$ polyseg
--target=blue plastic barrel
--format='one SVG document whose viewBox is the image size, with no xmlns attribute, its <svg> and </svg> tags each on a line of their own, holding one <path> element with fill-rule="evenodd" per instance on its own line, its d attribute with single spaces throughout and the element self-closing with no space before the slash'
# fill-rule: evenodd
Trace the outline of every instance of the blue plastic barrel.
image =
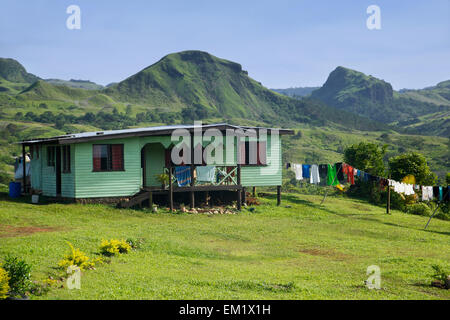
<svg viewBox="0 0 450 320">
<path fill-rule="evenodd" d="M 10 182 L 9 185 L 9 196 L 12 198 L 16 198 L 20 197 L 21 193 L 21 183 L 19 182 Z"/>
</svg>

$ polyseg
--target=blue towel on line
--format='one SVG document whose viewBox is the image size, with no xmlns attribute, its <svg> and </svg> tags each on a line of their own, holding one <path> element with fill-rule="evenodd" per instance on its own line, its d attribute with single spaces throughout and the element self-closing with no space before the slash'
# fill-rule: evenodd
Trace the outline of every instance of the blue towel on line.
<svg viewBox="0 0 450 320">
<path fill-rule="evenodd" d="M 178 184 L 180 187 L 189 185 L 191 182 L 191 171 L 189 166 L 176 166 L 175 169 L 175 174 Z"/>
<path fill-rule="evenodd" d="M 305 178 L 310 178 L 310 168 L 311 166 L 307 164 L 303 164 L 302 167 L 302 177 Z"/>
</svg>

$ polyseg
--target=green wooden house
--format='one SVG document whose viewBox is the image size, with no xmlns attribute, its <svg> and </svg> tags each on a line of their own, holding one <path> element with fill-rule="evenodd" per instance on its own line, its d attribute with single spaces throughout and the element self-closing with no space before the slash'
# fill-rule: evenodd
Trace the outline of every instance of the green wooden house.
<svg viewBox="0 0 450 320">
<path fill-rule="evenodd" d="M 127 206 L 134 205 L 158 193 L 168 193 L 171 208 L 173 205 L 173 192 L 189 192 L 191 196 L 191 206 L 194 206 L 195 192 L 200 191 L 230 190 L 237 191 L 238 200 L 242 195 L 242 190 L 247 187 L 266 186 L 281 186 L 282 178 L 281 144 L 280 135 L 293 133 L 291 130 L 236 126 L 225 124 L 212 124 L 203 126 L 185 125 L 164 126 L 72 134 L 49 138 L 21 141 L 23 154 L 28 152 L 31 156 L 31 180 L 24 184 L 26 193 L 36 193 L 51 197 L 70 198 L 78 201 L 101 200 L 116 200 Z M 181 146 L 173 138 L 174 133 L 181 130 L 189 133 L 191 143 L 186 147 L 191 148 L 192 163 L 180 163 L 190 169 L 191 180 L 189 184 L 181 186 L 177 183 L 176 165 L 171 158 L 173 148 Z M 197 166 L 211 165 L 209 158 L 205 156 L 198 162 L 194 161 L 194 151 L 199 148 L 204 151 L 213 141 L 223 147 L 218 151 L 223 152 L 222 163 L 213 163 L 217 174 L 211 182 L 200 182 L 195 176 Z M 256 162 L 249 163 L 249 146 L 253 143 L 258 147 Z M 201 137 L 212 130 L 223 135 L 214 139 L 205 139 Z M 163 185 L 161 177 L 165 172 L 168 182 Z"/>
</svg>

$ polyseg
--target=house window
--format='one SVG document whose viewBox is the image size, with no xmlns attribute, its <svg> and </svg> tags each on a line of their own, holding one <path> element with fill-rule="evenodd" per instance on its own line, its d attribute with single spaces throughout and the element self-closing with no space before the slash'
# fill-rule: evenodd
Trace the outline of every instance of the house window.
<svg viewBox="0 0 450 320">
<path fill-rule="evenodd" d="M 51 167 L 55 167 L 55 148 L 54 146 L 50 146 L 48 147 L 47 148 L 47 166 Z"/>
<path fill-rule="evenodd" d="M 123 144 L 103 144 L 101 145 L 93 145 L 93 171 L 124 171 L 124 161 Z"/>
<path fill-rule="evenodd" d="M 241 165 L 267 165 L 267 152 L 266 141 L 252 142 L 253 145 L 256 145 L 256 150 L 250 150 L 251 143 L 248 141 L 244 141 L 240 143 L 240 161 Z M 256 153 L 256 155 L 251 155 L 251 151 Z"/>
<path fill-rule="evenodd" d="M 71 161 L 70 146 L 62 146 L 62 167 L 63 173 L 70 173 L 71 171 Z"/>
</svg>

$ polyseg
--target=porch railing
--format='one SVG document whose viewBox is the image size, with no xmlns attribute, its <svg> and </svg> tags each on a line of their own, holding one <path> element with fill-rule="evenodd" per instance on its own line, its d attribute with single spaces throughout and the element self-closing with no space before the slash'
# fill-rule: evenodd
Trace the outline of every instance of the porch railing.
<svg viewBox="0 0 450 320">
<path fill-rule="evenodd" d="M 198 181 L 195 177 L 194 180 L 193 186 L 229 186 L 238 185 L 238 166 L 215 166 L 215 172 L 213 181 L 209 182 L 203 181 Z M 170 168 L 165 167 L 163 172 L 172 178 L 172 183 L 174 186 L 178 186 L 177 179 L 175 173 L 175 167 L 172 167 L 172 173 L 173 174 L 169 175 Z M 195 168 L 198 166 L 194 166 L 194 170 Z M 165 187 L 168 188 L 168 186 Z"/>
</svg>

